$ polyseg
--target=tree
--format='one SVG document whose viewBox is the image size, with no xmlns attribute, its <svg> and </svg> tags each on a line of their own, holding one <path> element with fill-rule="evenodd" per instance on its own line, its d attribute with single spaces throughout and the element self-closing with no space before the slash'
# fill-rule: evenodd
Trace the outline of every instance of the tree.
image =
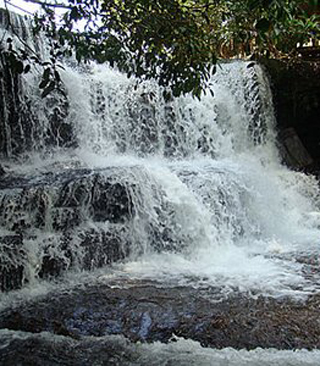
<svg viewBox="0 0 320 366">
<path fill-rule="evenodd" d="M 45 64 L 46 68 L 40 86 L 50 92 L 59 82 L 59 76 L 56 67 L 57 62 L 60 57 L 74 55 L 79 62 L 93 60 L 100 63 L 109 62 L 111 66 L 115 65 L 129 76 L 134 75 L 141 79 L 155 78 L 161 86 L 170 86 L 171 91 L 174 96 L 189 92 L 199 97 L 209 79 L 212 67 L 216 60 L 210 37 L 199 21 L 199 17 L 193 6 L 176 0 L 69 0 L 65 3 L 48 3 L 38 0 L 26 0 L 31 2 L 41 4 L 43 15 L 35 15 L 35 32 L 44 32 L 50 42 L 51 50 L 51 65 Z M 59 21 L 55 12 L 57 8 L 64 9 L 64 14 Z M 19 70 L 22 71 L 20 60 L 13 65 L 19 65 Z M 81 27 L 77 26 L 81 21 Z"/>
<path fill-rule="evenodd" d="M 259 56 L 284 57 L 292 56 L 296 51 L 297 43 L 303 44 L 311 39 L 319 40 L 320 22 L 318 0 L 241 0 L 239 1 L 224 1 L 224 6 L 215 8 L 215 13 L 221 21 L 222 27 L 215 27 L 218 32 L 218 42 L 221 46 L 225 46 L 227 52 L 226 56 L 238 53 L 249 55 L 255 54 Z"/>
<path fill-rule="evenodd" d="M 6 52 L 6 57 L 16 72 L 28 71 L 28 57 L 43 65 L 45 70 L 40 84 L 44 97 L 61 83 L 57 67 L 60 57 L 74 55 L 79 62 L 93 60 L 100 63 L 108 62 L 111 66 L 115 65 L 129 76 L 133 75 L 143 80 L 153 78 L 163 87 L 170 86 L 171 93 L 176 96 L 189 92 L 200 98 L 202 91 L 206 89 L 210 77 L 214 70 L 218 55 L 223 54 L 223 46 L 229 44 L 229 49 L 233 48 L 232 56 L 240 51 L 247 55 L 268 53 L 274 56 L 281 54 L 288 54 L 294 49 L 297 42 L 303 42 L 311 36 L 319 37 L 319 15 L 306 13 L 305 8 L 306 0 L 124 0 L 60 0 L 50 0 L 24 0 L 41 5 L 42 13 L 34 16 L 34 32 L 44 32 L 49 41 L 51 49 L 50 62 L 31 55 L 28 49 L 19 52 L 14 50 L 10 42 L 2 52 Z M 56 13 L 57 9 L 63 9 L 63 15 L 60 20 Z M 317 0 L 310 0 L 307 4 L 312 3 L 317 6 Z"/>
</svg>

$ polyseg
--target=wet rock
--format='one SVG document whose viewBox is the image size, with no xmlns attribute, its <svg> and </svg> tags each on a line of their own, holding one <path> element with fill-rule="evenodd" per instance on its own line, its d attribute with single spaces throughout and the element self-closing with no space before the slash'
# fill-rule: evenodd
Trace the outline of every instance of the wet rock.
<svg viewBox="0 0 320 366">
<path fill-rule="evenodd" d="M 126 238 L 125 229 L 120 227 L 120 230 L 106 231 L 107 230 L 91 229 L 87 230 L 79 234 L 79 236 L 81 243 L 80 245 L 84 254 L 81 261 L 81 268 L 88 270 L 91 270 L 95 268 L 99 268 L 123 259 L 129 255 L 130 251 L 130 247 L 128 242 L 123 239 Z"/>
<path fill-rule="evenodd" d="M 103 182 L 99 181 L 99 177 L 97 177 L 94 186 L 92 203 L 93 211 L 93 219 L 96 221 L 104 221 L 108 220 L 111 222 L 120 222 L 128 218 L 132 215 L 133 211 L 133 206 L 127 191 L 126 186 L 116 182 L 115 183 Z"/>
<path fill-rule="evenodd" d="M 58 146 L 67 148 L 72 147 L 77 147 L 77 141 L 71 124 L 67 122 L 67 117 L 69 113 L 69 102 L 68 97 L 65 90 L 59 89 L 61 90 L 56 90 L 48 95 L 45 99 L 45 105 L 44 112 L 47 118 L 48 122 L 48 127 L 44 138 L 47 146 Z"/>
<path fill-rule="evenodd" d="M 88 207 L 94 221 L 99 221 L 122 222 L 129 218 L 133 213 L 133 204 L 126 185 L 118 182 L 111 176 L 108 177 L 98 173 L 92 173 L 92 174 L 70 181 L 63 185 L 60 193 L 54 207 L 65 207 L 69 208 Z"/>
<path fill-rule="evenodd" d="M 65 237 L 58 237 L 52 236 L 47 238 L 43 240 L 42 247 L 43 245 L 39 267 L 38 276 L 41 278 L 48 279 L 59 276 L 68 269 L 72 266 L 72 252 Z"/>
<path fill-rule="evenodd" d="M 260 60 L 266 68 L 270 76 L 276 115 L 278 127 L 280 131 L 288 128 L 294 128 L 299 138 L 314 161 L 316 162 L 320 161 L 320 152 L 319 148 L 320 136 L 320 126 L 318 121 L 320 112 L 320 65 L 319 61 L 315 62 L 304 61 L 302 60 L 293 62 L 291 61 L 269 60 L 264 59 Z"/>
<path fill-rule="evenodd" d="M 9 178 L 2 182 L 0 189 L 0 224 L 10 230 L 24 232 L 32 227 L 40 229 L 53 229 L 59 231 L 65 231 L 77 226 L 90 217 L 97 222 L 104 222 L 108 221 L 113 223 L 124 222 L 134 214 L 133 202 L 128 188 L 129 182 L 119 183 L 111 172 L 90 172 L 78 170 L 78 171 L 69 171 L 69 175 L 64 176 L 57 174 L 49 177 L 43 176 L 28 180 L 16 177 L 12 179 Z"/>
<path fill-rule="evenodd" d="M 313 165 L 313 160 L 306 149 L 303 145 L 300 139 L 293 127 L 284 129 L 280 132 L 279 137 L 281 144 L 280 149 L 283 159 L 287 165 L 293 168 L 298 169 L 304 168 Z"/>
<path fill-rule="evenodd" d="M 28 178 L 6 176 L 1 182 L 0 193 L 0 226 L 20 237 L 23 249 L 30 257 L 26 257 L 26 261 L 19 264 L 18 273 L 22 273 L 25 265 L 29 264 L 32 268 L 31 272 L 42 278 L 49 278 L 59 276 L 68 269 L 90 270 L 104 266 L 123 259 L 129 255 L 130 240 L 128 232 L 129 222 L 134 215 L 133 201 L 131 196 L 134 189 L 134 182 L 120 180 L 119 169 L 110 169 L 93 171 L 85 169 L 70 169 L 54 173 L 40 175 Z M 3 284 L 2 288 L 9 289 L 17 287 Z M 12 273 L 11 269 L 6 276 Z"/>
<path fill-rule="evenodd" d="M 60 258 L 49 256 L 51 255 L 44 255 L 42 259 L 41 268 L 38 274 L 39 278 L 49 279 L 47 278 L 57 277 L 63 273 L 68 267 L 67 263 Z"/>
<path fill-rule="evenodd" d="M 0 70 L 1 74 L 0 83 L 0 151 L 1 156 L 10 157 L 22 153 L 24 149 L 29 148 L 31 127 L 28 111 L 29 113 L 31 108 L 27 108 L 24 115 L 21 114 L 21 102 L 19 96 L 19 91 L 21 91 L 21 79 L 18 75 L 11 72 L 9 65 L 2 51 L 0 57 Z"/>
<path fill-rule="evenodd" d="M 43 254 L 39 265 L 40 269 L 38 277 L 48 279 L 59 276 L 69 269 L 84 270 L 92 270 L 106 266 L 125 258 L 130 254 L 130 247 L 127 233 L 124 227 L 115 227 L 110 230 L 99 228 L 86 228 L 73 231 L 73 234 L 66 233 L 59 237 L 53 236 L 49 238 L 42 244 L 43 248 Z"/>
<path fill-rule="evenodd" d="M 80 340 L 71 338 L 68 335 L 64 336 L 53 336 L 49 334 L 33 334 L 21 333 L 17 335 L 8 332 L 0 336 L 0 340 L 3 347 L 0 348 L 0 364 L 7 366 L 15 366 L 19 365 L 30 366 L 55 366 L 59 365 L 70 366 L 83 366 L 92 365 L 115 366 L 141 366 L 142 364 L 149 365 L 149 362 L 142 363 L 139 359 L 143 354 L 143 350 L 139 352 L 139 350 L 126 339 L 118 337 L 110 337 L 102 339 L 96 339 L 88 338 Z"/>
<path fill-rule="evenodd" d="M 198 341 L 203 345 L 216 348 L 233 347 L 237 349 L 253 349 L 257 347 L 283 349 L 308 348 L 320 348 L 320 329 L 314 326 L 318 321 L 320 300 L 319 296 L 313 296 L 306 302 L 297 302 L 287 299 L 278 300 L 260 297 L 256 299 L 248 298 L 240 295 L 218 302 L 211 301 L 196 289 L 184 287 L 162 288 L 152 284 L 140 282 L 127 288 L 120 288 L 114 285 L 110 287 L 102 284 L 89 286 L 84 289 L 75 289 L 67 294 L 53 294 L 46 299 L 27 303 L 22 308 L 8 309 L 0 313 L 0 327 L 15 330 L 21 330 L 35 333 L 45 331 L 57 334 L 68 334 L 72 337 L 91 336 L 102 336 L 120 333 L 132 341 L 142 341 L 151 342 L 155 341 L 168 342 L 173 335 Z"/>
<path fill-rule="evenodd" d="M 14 158 L 33 150 L 46 150 L 47 148 L 58 147 L 68 148 L 77 146 L 77 140 L 74 133 L 72 125 L 66 121 L 69 114 L 69 102 L 68 97 L 63 87 L 51 93 L 39 103 L 39 99 L 35 101 L 34 96 L 25 92 L 24 88 L 23 77 L 11 69 L 9 61 L 4 52 L 0 53 L 0 71 L 1 75 L 0 82 L 0 155 L 5 157 Z M 10 14 L 10 23 L 19 34 L 20 39 L 24 39 L 29 45 L 35 40 L 29 38 L 28 25 L 24 18 L 16 14 Z M 4 22 L 0 26 L 5 28 L 7 34 L 3 35 L 7 38 L 16 38 L 10 33 L 5 25 L 4 15 L 2 14 Z M 38 81 L 36 77 L 33 85 L 29 85 L 34 87 L 34 93 L 39 94 Z M 35 41 L 34 47 L 39 46 Z M 37 94 L 35 98 L 40 98 Z"/>
<path fill-rule="evenodd" d="M 29 188 L 19 189 L 6 189 L 0 192 L 0 221 L 1 225 L 9 230 L 21 233 L 32 227 L 39 228 L 37 229 L 44 228 L 46 222 L 46 217 L 50 203 L 50 198 L 46 189 L 46 187 L 35 187 L 31 185 Z"/>
<path fill-rule="evenodd" d="M 23 284 L 24 266 L 24 262 L 26 257 L 25 253 L 23 249 L 23 243 L 21 235 L 8 235 L 0 237 L 0 291 L 7 291 L 20 288 Z"/>
<path fill-rule="evenodd" d="M 80 225 L 82 221 L 81 210 L 77 208 L 61 207 L 53 207 L 52 209 L 51 207 L 52 223 L 52 227 L 54 231 L 65 231 L 71 229 Z"/>
</svg>

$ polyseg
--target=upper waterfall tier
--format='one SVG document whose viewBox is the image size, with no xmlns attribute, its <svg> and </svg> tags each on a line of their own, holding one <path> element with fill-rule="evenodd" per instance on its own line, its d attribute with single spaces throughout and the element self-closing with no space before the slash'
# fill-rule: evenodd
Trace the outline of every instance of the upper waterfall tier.
<svg viewBox="0 0 320 366">
<path fill-rule="evenodd" d="M 140 83 L 104 66 L 95 66 L 85 71 L 67 66 L 62 75 L 66 93 L 57 90 L 42 100 L 38 86 L 40 79 L 39 73 L 24 75 L 21 80 L 7 77 L 1 81 L 2 113 L 2 122 L 1 151 L 3 156 L 12 157 L 30 151 L 42 152 L 54 148 L 82 148 L 101 155 L 116 154 L 132 154 L 138 156 L 156 155 L 172 158 L 192 158 L 199 155 L 203 155 L 213 158 L 227 156 L 245 151 L 257 145 L 274 143 L 274 122 L 271 99 L 271 93 L 260 66 L 252 63 L 237 62 L 222 65 L 218 73 L 212 79 L 213 97 L 209 92 L 199 101 L 187 96 L 165 102 L 162 95 L 162 91 L 154 82 Z"/>
<path fill-rule="evenodd" d="M 273 131 L 274 123 L 270 92 L 263 73 L 258 65 L 251 63 L 236 62 L 222 65 L 217 74 L 212 79 L 213 96 L 209 92 L 199 101 L 187 96 L 165 102 L 162 96 L 162 91 L 155 83 L 151 82 L 141 84 L 105 67 L 94 67 L 94 72 L 85 74 L 70 70 L 63 75 L 69 99 L 70 113 L 65 120 L 77 130 L 78 145 L 101 155 L 124 153 L 139 156 L 155 155 L 172 158 L 192 158 L 201 155 L 213 158 L 232 155 L 252 148 L 256 145 L 273 142 Z"/>
</svg>

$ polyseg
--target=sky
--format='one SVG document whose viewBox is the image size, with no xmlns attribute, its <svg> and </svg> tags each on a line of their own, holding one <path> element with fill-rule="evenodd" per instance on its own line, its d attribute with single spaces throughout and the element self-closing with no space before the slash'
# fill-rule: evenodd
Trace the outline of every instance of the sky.
<svg viewBox="0 0 320 366">
<path fill-rule="evenodd" d="M 8 9 L 20 14 L 25 14 L 23 15 L 27 14 L 20 9 L 22 9 L 30 13 L 34 13 L 35 11 L 39 9 L 39 6 L 22 0 L 12 0 L 9 2 L 13 4 L 11 6 L 8 2 Z M 4 0 L 0 0 L 0 7 L 3 8 L 5 7 L 4 2 Z"/>
<path fill-rule="evenodd" d="M 37 11 L 41 9 L 42 8 L 38 5 L 27 1 L 21 0 L 8 0 L 8 9 L 16 13 L 23 15 L 31 15 Z M 81 29 L 85 26 L 86 22 L 81 20 L 77 22 L 76 28 Z M 63 15 L 65 11 L 64 9 L 54 8 L 55 11 L 57 15 Z M 5 8 L 4 0 L 0 0 L 0 8 Z M 51 1 L 46 0 L 47 4 Z M 64 0 L 61 0 L 60 3 L 63 3 Z"/>
</svg>

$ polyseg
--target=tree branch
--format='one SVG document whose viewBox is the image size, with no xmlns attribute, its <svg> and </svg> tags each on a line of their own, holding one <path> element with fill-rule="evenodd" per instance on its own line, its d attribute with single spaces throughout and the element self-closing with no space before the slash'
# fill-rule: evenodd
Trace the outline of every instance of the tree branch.
<svg viewBox="0 0 320 366">
<path fill-rule="evenodd" d="M 73 7 L 73 6 L 60 3 L 51 3 L 46 1 L 38 0 L 25 0 L 23 1 L 28 2 L 36 4 L 42 6 L 50 7 L 55 8 L 72 9 Z"/>
</svg>

